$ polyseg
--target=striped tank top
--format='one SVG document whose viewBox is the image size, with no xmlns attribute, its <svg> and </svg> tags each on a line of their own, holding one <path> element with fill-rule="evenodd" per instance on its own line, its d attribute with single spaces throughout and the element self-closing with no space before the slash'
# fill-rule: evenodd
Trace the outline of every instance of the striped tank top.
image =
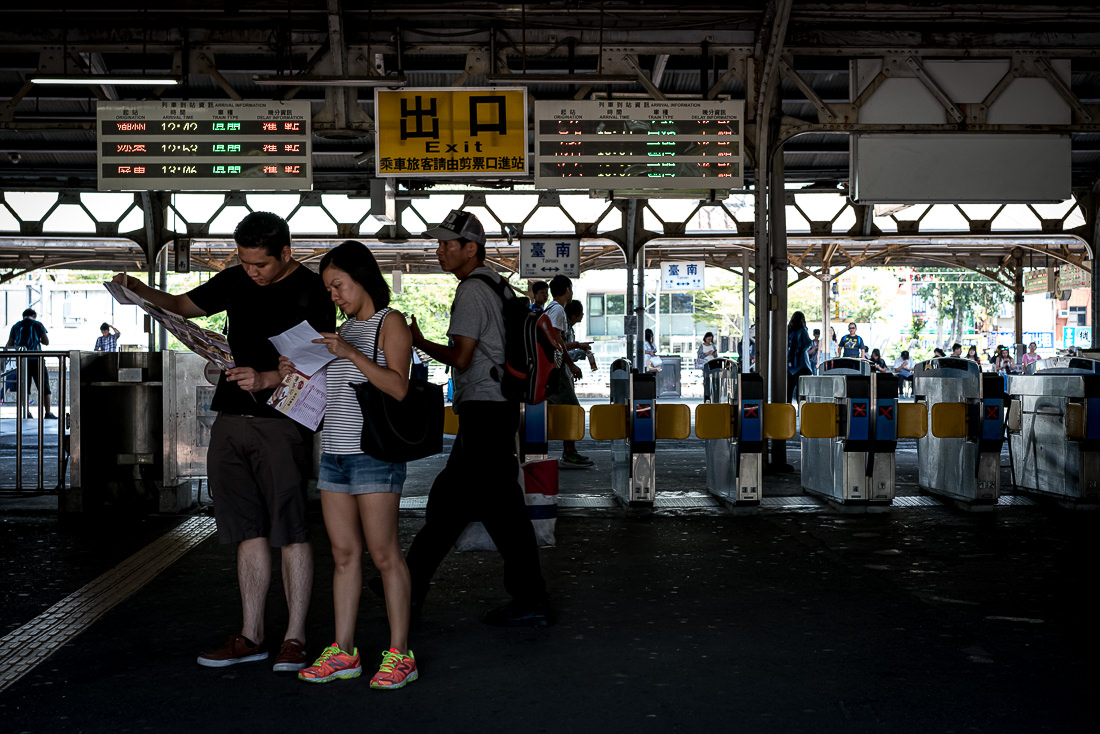
<svg viewBox="0 0 1100 734">
<path fill-rule="evenodd" d="M 368 382 L 365 376 L 349 359 L 337 358 L 327 365 L 327 402 L 322 430 L 322 451 L 331 454 L 359 454 L 362 429 L 362 414 L 353 389 L 348 384 L 354 382 Z M 385 317 L 392 309 L 387 307 L 377 312 L 364 323 L 351 316 L 340 328 L 340 334 L 355 348 L 370 357 L 374 350 L 376 333 Z M 384 352 L 379 348 L 376 363 L 382 367 L 387 367 Z"/>
</svg>

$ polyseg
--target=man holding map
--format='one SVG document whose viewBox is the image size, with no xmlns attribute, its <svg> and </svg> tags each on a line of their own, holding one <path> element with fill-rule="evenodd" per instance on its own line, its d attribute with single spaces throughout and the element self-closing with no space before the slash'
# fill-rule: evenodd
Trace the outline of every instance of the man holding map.
<svg viewBox="0 0 1100 734">
<path fill-rule="evenodd" d="M 264 627 L 264 607 L 271 579 L 270 545 L 281 549 L 282 576 L 289 609 L 288 628 L 274 665 L 276 671 L 298 671 L 307 664 L 304 626 L 312 588 L 313 558 L 308 533 L 306 486 L 312 464 L 312 432 L 268 405 L 268 399 L 279 385 L 278 354 L 269 339 L 305 321 L 321 332 L 335 331 L 335 308 L 319 276 L 293 258 L 288 224 L 279 216 L 265 212 L 251 212 L 239 223 L 234 233 L 240 264 L 226 269 L 185 294 L 175 295 L 156 290 L 127 275 L 118 273 L 112 280 L 159 308 L 187 319 L 225 311 L 234 366 L 223 371 L 210 407 L 219 414 L 211 430 L 208 471 L 220 542 L 237 545 L 237 569 L 244 617 L 240 633 L 232 635 L 222 648 L 199 656 L 198 664 L 218 668 L 269 657 Z"/>
</svg>

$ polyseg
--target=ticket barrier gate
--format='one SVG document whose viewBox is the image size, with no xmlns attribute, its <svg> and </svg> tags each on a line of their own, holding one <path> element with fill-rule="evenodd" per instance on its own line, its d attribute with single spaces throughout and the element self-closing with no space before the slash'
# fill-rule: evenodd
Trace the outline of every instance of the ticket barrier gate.
<svg viewBox="0 0 1100 734">
<path fill-rule="evenodd" d="M 1020 489 L 1052 496 L 1071 505 L 1100 502 L 1100 361 L 1078 357 L 1066 358 L 1043 359 L 1029 366 L 1029 374 L 1008 376 L 1009 401 L 1007 424 L 1015 485 Z"/>
<path fill-rule="evenodd" d="M 519 443 L 519 458 L 521 462 L 547 459 L 549 454 L 548 441 L 553 440 L 581 440 L 584 435 L 584 409 L 576 405 L 551 405 L 544 402 L 537 404 L 529 404 L 521 405 L 520 428 L 518 433 Z M 444 409 L 444 422 L 443 433 L 447 435 L 457 435 L 461 418 L 453 411 L 453 406 L 447 405 Z"/>
<path fill-rule="evenodd" d="M 608 440 L 612 442 L 612 490 L 616 497 L 630 506 L 651 506 L 655 499 L 655 463 L 656 441 L 660 439 L 686 439 L 690 434 L 690 411 L 685 404 L 657 404 L 657 385 L 653 374 L 637 373 L 626 359 L 614 360 L 611 366 L 610 404 L 592 406 L 590 413 L 590 436 L 596 440 Z"/>
<path fill-rule="evenodd" d="M 928 432 L 917 440 L 918 462 L 918 485 L 925 491 L 956 500 L 968 509 L 991 508 L 998 500 L 1000 493 L 1000 456 L 1003 444 L 1004 379 L 996 373 L 983 373 L 976 362 L 944 356 L 919 363 L 914 368 L 914 401 L 930 406 Z"/>
<path fill-rule="evenodd" d="M 696 407 L 695 434 L 704 441 L 706 461 L 706 479 L 708 490 L 726 503 L 735 506 L 756 506 L 761 500 L 765 439 L 791 439 L 795 433 L 795 410 L 789 404 L 766 404 L 764 400 L 764 383 L 760 375 L 753 373 L 738 373 L 734 362 L 721 358 L 709 361 L 704 372 L 704 379 L 708 381 L 709 401 Z"/>
<path fill-rule="evenodd" d="M 836 358 L 823 363 L 818 375 L 802 376 L 799 382 L 802 462 L 801 485 L 807 491 L 843 505 L 857 505 L 872 508 L 891 504 L 895 494 L 895 458 L 896 442 L 899 437 L 918 437 L 925 433 L 926 408 L 920 404 L 898 403 L 898 383 L 895 375 L 880 373 L 872 374 L 868 360 L 849 358 Z"/>
</svg>

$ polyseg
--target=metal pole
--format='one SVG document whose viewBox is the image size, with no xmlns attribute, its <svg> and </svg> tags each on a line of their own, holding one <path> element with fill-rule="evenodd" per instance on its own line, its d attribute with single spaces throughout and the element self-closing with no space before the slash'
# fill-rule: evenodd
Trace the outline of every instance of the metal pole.
<svg viewBox="0 0 1100 734">
<path fill-rule="evenodd" d="M 826 265 L 822 270 L 822 334 L 817 356 L 817 363 L 818 369 L 825 359 L 834 357 L 830 332 L 831 310 L 830 298 L 831 292 L 831 281 L 830 268 Z"/>
<path fill-rule="evenodd" d="M 749 292 L 753 281 L 750 277 L 750 264 L 752 257 L 752 251 L 746 250 L 742 253 L 742 273 L 743 279 L 741 348 L 739 352 L 742 373 L 749 373 L 751 369 L 749 354 L 750 345 L 749 338 L 749 328 L 751 317 L 751 304 Z"/>
</svg>

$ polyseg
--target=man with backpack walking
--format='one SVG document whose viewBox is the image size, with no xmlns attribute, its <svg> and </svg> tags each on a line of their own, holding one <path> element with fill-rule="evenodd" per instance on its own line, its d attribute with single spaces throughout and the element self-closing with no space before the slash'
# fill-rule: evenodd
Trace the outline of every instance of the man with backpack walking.
<svg viewBox="0 0 1100 734">
<path fill-rule="evenodd" d="M 32 308 L 28 308 L 22 314 L 23 318 L 11 328 L 6 348 L 21 351 L 39 352 L 43 346 L 50 344 L 46 329 L 42 323 L 36 320 L 36 311 Z M 44 371 L 43 383 L 39 383 L 39 372 L 43 364 L 40 357 L 26 359 L 25 366 L 29 400 L 29 390 L 32 383 L 38 390 L 41 403 L 45 410 L 45 419 L 56 419 L 56 415 L 51 412 L 49 379 L 48 371 Z M 32 418 L 28 405 L 26 417 Z"/>
<path fill-rule="evenodd" d="M 519 423 L 519 403 L 506 397 L 501 386 L 501 369 L 505 362 L 505 332 L 501 296 L 483 277 L 497 283 L 502 278 L 484 265 L 486 236 L 482 225 L 474 214 L 453 209 L 441 225 L 424 233 L 439 241 L 436 253 L 442 270 L 454 274 L 460 281 L 452 305 L 448 335 L 454 344 L 448 345 L 426 341 L 414 316 L 411 325 L 414 346 L 454 369 L 454 409 L 461 421 L 447 464 L 434 481 L 429 494 L 424 525 L 414 539 L 406 557 L 412 580 L 413 615 L 419 613 L 434 573 L 468 523 L 481 520 L 504 560 L 504 587 L 513 599 L 508 604 L 485 613 L 484 622 L 498 626 L 548 626 L 552 621 L 533 528 L 518 480 L 519 468 L 515 450 L 516 434 Z"/>
</svg>

